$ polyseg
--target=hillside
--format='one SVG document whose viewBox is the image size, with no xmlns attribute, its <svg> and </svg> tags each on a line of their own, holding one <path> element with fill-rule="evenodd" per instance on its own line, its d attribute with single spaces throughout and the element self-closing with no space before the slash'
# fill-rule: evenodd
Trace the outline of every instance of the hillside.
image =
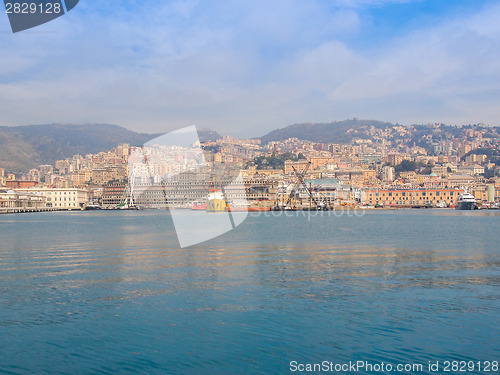
<svg viewBox="0 0 500 375">
<path fill-rule="evenodd" d="M 109 150 L 123 143 L 139 146 L 162 134 L 155 134 L 137 133 L 116 125 L 104 124 L 88 124 L 80 125 L 52 124 L 50 125 L 39 125 L 8 127 L 0 127 L 0 167 L 12 172 L 24 172 L 43 164 L 52 164 L 57 160 L 64 159 L 77 154 L 83 155 Z M 217 133 L 208 129 L 201 129 L 199 135 L 201 140 L 212 140 L 222 137 Z"/>
<path fill-rule="evenodd" d="M 66 158 L 78 154 L 84 155 L 90 153 L 95 153 L 113 148 L 122 143 L 129 143 L 133 145 L 140 145 L 157 136 L 143 133 L 137 133 L 115 125 L 102 124 L 69 125 L 55 124 L 49 125 L 40 125 L 9 127 L 0 127 L 0 166 L 11 172 L 25 172 L 42 164 L 52 164 L 57 160 Z"/>
<path fill-rule="evenodd" d="M 392 124 L 384 122 L 372 120 L 365 120 L 353 119 L 328 123 L 306 123 L 290 125 L 286 127 L 272 131 L 260 138 L 264 145 L 272 141 L 276 141 L 285 140 L 289 138 L 296 138 L 315 142 L 332 143 L 348 143 L 354 138 L 360 138 L 364 135 L 357 134 L 356 130 L 372 126 L 379 128 L 383 128 L 393 126 Z"/>
</svg>

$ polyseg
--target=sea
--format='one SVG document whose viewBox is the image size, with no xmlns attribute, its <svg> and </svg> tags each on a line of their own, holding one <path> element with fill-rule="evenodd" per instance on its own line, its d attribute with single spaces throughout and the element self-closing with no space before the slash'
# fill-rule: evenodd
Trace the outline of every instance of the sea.
<svg viewBox="0 0 500 375">
<path fill-rule="evenodd" d="M 233 230 L 200 244 L 181 249 L 169 211 L 82 211 L 0 215 L 0 374 L 405 374 L 496 374 L 500 357 L 500 211 L 457 211 L 448 209 L 376 210 L 316 213 L 312 212 L 254 213 Z"/>
</svg>

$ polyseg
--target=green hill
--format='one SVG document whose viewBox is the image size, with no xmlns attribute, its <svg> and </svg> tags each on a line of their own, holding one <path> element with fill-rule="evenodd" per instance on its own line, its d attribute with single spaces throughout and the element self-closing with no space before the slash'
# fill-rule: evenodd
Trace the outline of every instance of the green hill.
<svg viewBox="0 0 500 375">
<path fill-rule="evenodd" d="M 116 125 L 104 124 L 87 124 L 81 125 L 52 124 L 48 125 L 38 125 L 7 127 L 0 127 L 0 166 L 11 172 L 26 172 L 43 164 L 49 164 L 53 165 L 56 160 L 64 159 L 77 154 L 83 155 L 109 150 L 123 143 L 139 146 L 160 135 L 156 134 L 137 133 Z M 222 137 L 217 133 L 208 129 L 200 129 L 199 136 L 201 141 L 218 139 Z"/>
<path fill-rule="evenodd" d="M 372 120 L 365 120 L 353 119 L 328 123 L 306 123 L 290 125 L 284 128 L 275 130 L 267 134 L 260 138 L 264 145 L 272 141 L 278 141 L 285 140 L 289 138 L 297 138 L 303 140 L 307 140 L 315 142 L 330 143 L 348 143 L 354 138 L 361 138 L 365 135 L 355 133 L 358 130 L 374 126 L 378 128 L 383 128 L 393 126 L 393 124 Z"/>
<path fill-rule="evenodd" d="M 137 133 L 116 125 L 104 124 L 87 124 L 81 125 L 52 124 L 48 125 L 39 125 L 8 127 L 0 127 L 0 166 L 11 172 L 24 172 L 43 164 L 49 164 L 53 165 L 56 160 L 64 159 L 77 154 L 83 155 L 109 150 L 123 143 L 139 146 L 160 135 L 156 134 Z M 200 140 L 214 140 L 222 137 L 217 133 L 208 129 L 203 129 L 199 131 Z"/>
</svg>

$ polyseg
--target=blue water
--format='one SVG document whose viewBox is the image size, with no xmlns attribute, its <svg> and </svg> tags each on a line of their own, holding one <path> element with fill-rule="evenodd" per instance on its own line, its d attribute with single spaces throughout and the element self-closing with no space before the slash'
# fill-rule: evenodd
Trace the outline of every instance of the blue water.
<svg viewBox="0 0 500 375">
<path fill-rule="evenodd" d="M 301 363 L 365 361 L 372 363 L 418 363 L 428 365 L 428 361 L 498 361 L 500 356 L 500 247 L 498 242 L 500 211 L 460 212 L 449 210 L 401 210 L 397 211 L 371 211 L 362 216 L 328 215 L 308 217 L 298 213 L 280 216 L 253 215 L 233 231 L 203 244 L 184 249 L 179 248 L 170 216 L 164 212 L 73 212 L 8 215 L 0 215 L 0 373 L 13 374 L 49 373 L 58 374 L 290 374 L 290 361 Z M 466 373 L 486 373 L 475 370 Z"/>
</svg>

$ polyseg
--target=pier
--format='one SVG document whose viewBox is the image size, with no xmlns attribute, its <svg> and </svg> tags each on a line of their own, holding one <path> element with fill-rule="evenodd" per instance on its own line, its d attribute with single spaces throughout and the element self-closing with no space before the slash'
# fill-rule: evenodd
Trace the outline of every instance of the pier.
<svg viewBox="0 0 500 375">
<path fill-rule="evenodd" d="M 58 211 L 58 209 L 51 207 L 17 207 L 15 208 L 0 208 L 0 214 L 25 213 L 40 212 Z"/>
</svg>

